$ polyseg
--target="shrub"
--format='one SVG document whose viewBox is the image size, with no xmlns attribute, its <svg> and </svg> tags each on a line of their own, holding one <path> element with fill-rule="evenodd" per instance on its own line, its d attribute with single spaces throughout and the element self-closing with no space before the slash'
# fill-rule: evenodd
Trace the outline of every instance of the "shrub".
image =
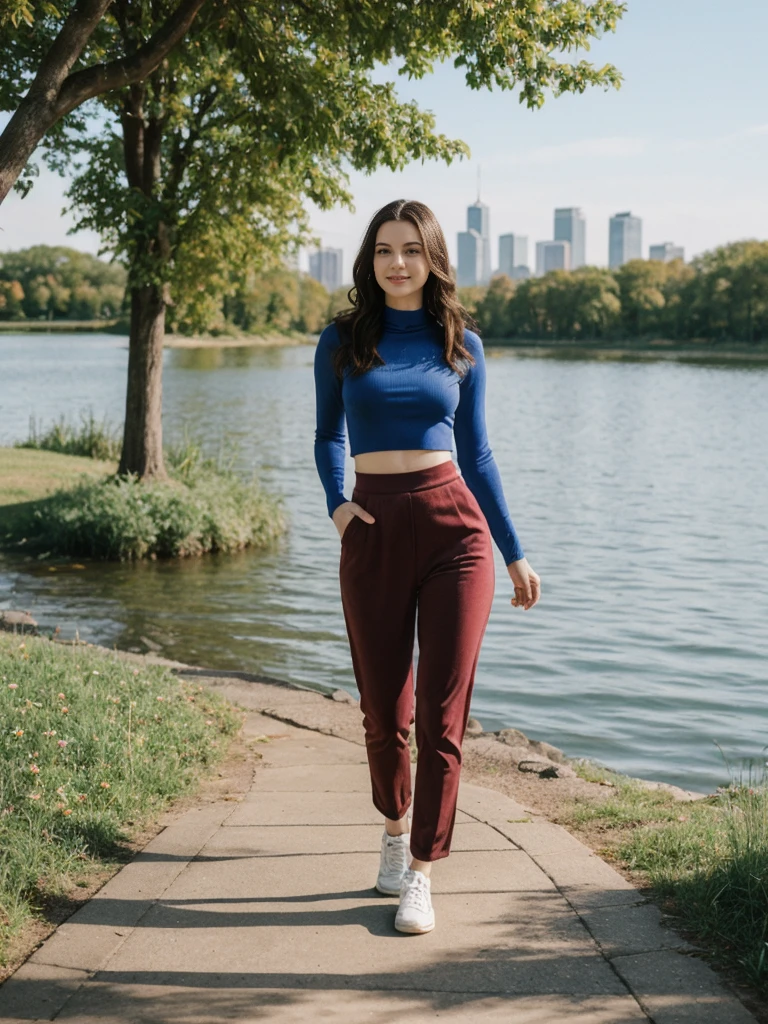
<svg viewBox="0 0 768 1024">
<path fill-rule="evenodd" d="M 98 480 L 84 477 L 74 487 L 58 490 L 52 496 L 30 503 L 12 520 L 5 544 L 22 545 L 47 554 L 117 560 L 198 555 L 208 552 L 232 552 L 250 546 L 264 547 L 286 529 L 281 500 L 263 492 L 257 480 L 242 481 L 224 455 L 216 459 L 203 458 L 199 445 L 188 442 L 168 452 L 169 480 L 144 482 L 137 477 L 112 475 Z"/>
</svg>

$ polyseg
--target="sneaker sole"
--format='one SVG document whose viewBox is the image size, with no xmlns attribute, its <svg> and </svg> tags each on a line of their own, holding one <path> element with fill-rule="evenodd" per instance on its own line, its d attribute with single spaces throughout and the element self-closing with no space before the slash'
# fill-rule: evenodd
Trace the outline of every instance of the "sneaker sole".
<svg viewBox="0 0 768 1024">
<path fill-rule="evenodd" d="M 435 921 L 432 924 L 426 927 L 410 926 L 402 926 L 395 923 L 395 929 L 402 933 L 411 934 L 424 934 L 432 931 L 435 927 Z"/>
<path fill-rule="evenodd" d="M 375 889 L 380 893 L 389 896 L 400 896 L 400 888 L 394 889 L 390 889 L 384 888 L 378 881 L 375 885 Z"/>
</svg>

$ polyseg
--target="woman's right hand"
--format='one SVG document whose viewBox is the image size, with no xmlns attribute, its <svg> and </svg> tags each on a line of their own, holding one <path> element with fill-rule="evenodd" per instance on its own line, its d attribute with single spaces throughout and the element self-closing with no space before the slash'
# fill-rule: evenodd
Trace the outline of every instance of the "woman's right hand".
<svg viewBox="0 0 768 1024">
<path fill-rule="evenodd" d="M 357 503 L 352 501 L 341 503 L 334 511 L 332 518 L 341 538 L 348 526 L 354 516 L 358 516 L 371 525 L 375 521 L 374 517 Z"/>
</svg>

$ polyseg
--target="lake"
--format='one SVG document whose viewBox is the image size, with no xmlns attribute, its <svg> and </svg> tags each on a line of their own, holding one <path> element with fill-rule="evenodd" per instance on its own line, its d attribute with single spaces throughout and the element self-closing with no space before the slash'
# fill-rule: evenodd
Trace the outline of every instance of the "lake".
<svg viewBox="0 0 768 1024">
<path fill-rule="evenodd" d="M 764 364 L 553 358 L 488 347 L 488 431 L 515 523 L 530 563 L 542 577 L 543 599 L 528 613 L 511 607 L 512 586 L 497 550 L 497 594 L 478 666 L 471 713 L 488 729 L 514 726 L 575 756 L 589 756 L 626 773 L 708 792 L 728 780 L 747 759 L 765 763 L 768 657 L 768 367 Z M 287 348 L 165 351 L 164 420 L 166 440 L 178 440 L 188 428 L 214 453 L 226 435 L 239 442 L 239 467 L 283 495 L 291 529 L 271 551 L 146 564 L 88 564 L 84 571 L 4 556 L 0 561 L 0 607 L 29 608 L 41 623 L 107 646 L 149 650 L 193 664 L 258 672 L 293 681 L 355 690 L 338 585 L 339 542 L 314 465 L 313 344 Z M 127 360 L 126 339 L 107 335 L 0 336 L 0 444 L 26 437 L 31 415 L 45 421 L 89 411 L 122 422 Z M 347 496 L 351 493 L 355 464 L 347 460 Z"/>
</svg>

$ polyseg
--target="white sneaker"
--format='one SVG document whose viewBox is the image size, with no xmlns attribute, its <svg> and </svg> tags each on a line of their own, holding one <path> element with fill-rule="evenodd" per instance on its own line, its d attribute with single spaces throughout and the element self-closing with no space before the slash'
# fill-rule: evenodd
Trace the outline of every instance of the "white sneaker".
<svg viewBox="0 0 768 1024">
<path fill-rule="evenodd" d="M 435 928 L 435 917 L 431 899 L 431 883 L 429 878 L 419 871 L 409 869 L 403 879 L 400 895 L 400 904 L 395 919 L 395 928 L 402 932 L 414 934 L 427 933 Z"/>
<path fill-rule="evenodd" d="M 382 838 L 379 874 L 375 886 L 378 891 L 386 895 L 399 896 L 402 880 L 408 868 L 410 857 L 410 832 L 395 836 L 390 836 L 385 829 Z"/>
</svg>

